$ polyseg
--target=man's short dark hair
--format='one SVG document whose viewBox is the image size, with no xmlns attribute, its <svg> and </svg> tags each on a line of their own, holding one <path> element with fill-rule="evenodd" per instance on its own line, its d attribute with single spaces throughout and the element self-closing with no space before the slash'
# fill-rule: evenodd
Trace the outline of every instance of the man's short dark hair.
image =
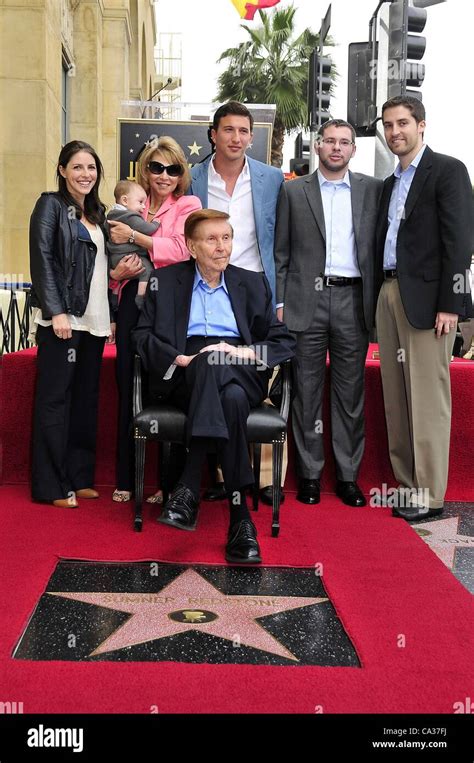
<svg viewBox="0 0 474 763">
<path fill-rule="evenodd" d="M 325 130 L 329 127 L 345 127 L 351 130 L 352 140 L 355 144 L 356 134 L 354 127 L 348 122 L 344 120 L 340 119 L 332 119 L 322 124 L 318 130 L 317 137 L 319 138 L 323 138 Z"/>
<path fill-rule="evenodd" d="M 382 121 L 385 110 L 396 107 L 402 106 L 408 109 L 418 124 L 426 119 L 426 114 L 424 106 L 421 100 L 415 97 L 406 95 L 399 95 L 401 96 L 396 96 L 386 101 L 382 107 Z"/>
<path fill-rule="evenodd" d="M 197 228 L 203 222 L 210 220 L 222 220 L 229 221 L 230 215 L 222 211 L 211 209 L 200 209 L 190 214 L 185 221 L 184 236 L 186 241 L 189 239 L 194 240 Z M 232 225 L 229 224 L 233 233 Z"/>
<path fill-rule="evenodd" d="M 217 109 L 214 115 L 213 120 L 212 128 L 217 131 L 220 120 L 222 118 L 229 115 L 233 115 L 242 116 L 248 118 L 250 123 L 250 130 L 252 133 L 254 120 L 252 115 L 245 105 L 236 101 L 229 101 L 228 103 L 224 104 Z"/>
</svg>

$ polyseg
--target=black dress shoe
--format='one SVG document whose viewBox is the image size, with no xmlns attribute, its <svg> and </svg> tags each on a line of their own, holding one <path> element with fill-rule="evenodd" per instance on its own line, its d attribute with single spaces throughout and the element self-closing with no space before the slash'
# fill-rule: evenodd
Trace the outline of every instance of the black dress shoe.
<svg viewBox="0 0 474 763">
<path fill-rule="evenodd" d="M 432 508 L 421 506 L 408 506 L 410 507 L 398 508 L 394 508 L 392 511 L 392 516 L 404 519 L 409 522 L 418 521 L 434 516 L 442 515 L 444 507 L 438 508 Z"/>
<path fill-rule="evenodd" d="M 399 489 L 394 489 L 390 488 L 390 492 L 386 494 L 382 493 L 379 491 L 372 495 L 370 499 L 370 506 L 373 507 L 393 508 L 399 505 L 401 499 L 400 496 Z"/>
<path fill-rule="evenodd" d="M 210 501 L 214 501 L 225 500 L 227 497 L 224 484 L 223 482 L 219 482 L 207 489 L 203 494 L 203 500 Z"/>
<path fill-rule="evenodd" d="M 199 503 L 194 494 L 189 488 L 182 484 L 178 484 L 172 496 L 166 503 L 160 516 L 157 521 L 180 529 L 192 531 L 196 528 Z"/>
<path fill-rule="evenodd" d="M 318 504 L 320 501 L 320 483 L 319 479 L 312 480 L 310 479 L 300 479 L 299 484 L 299 489 L 296 497 L 298 501 L 307 504 Z"/>
<path fill-rule="evenodd" d="M 273 506 L 273 486 L 266 486 L 268 487 L 261 488 L 259 492 L 260 498 L 262 502 L 268 505 Z M 280 504 L 284 503 L 285 499 L 285 494 L 283 493 L 283 489 L 281 489 L 280 494 Z"/>
<path fill-rule="evenodd" d="M 256 528 L 250 519 L 244 519 L 230 527 L 228 535 L 228 540 L 225 551 L 225 557 L 227 561 L 242 564 L 254 564 L 261 563 L 260 549 L 256 536 Z"/>
<path fill-rule="evenodd" d="M 366 506 L 367 502 L 366 499 L 355 481 L 344 481 L 338 480 L 336 486 L 336 495 L 347 505 L 355 507 L 359 507 Z"/>
</svg>

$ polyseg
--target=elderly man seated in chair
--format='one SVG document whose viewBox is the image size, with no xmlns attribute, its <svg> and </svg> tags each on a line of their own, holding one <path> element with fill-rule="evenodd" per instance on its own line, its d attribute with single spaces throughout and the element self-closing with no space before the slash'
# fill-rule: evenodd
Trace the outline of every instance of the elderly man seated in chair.
<svg viewBox="0 0 474 763">
<path fill-rule="evenodd" d="M 283 323 L 277 320 L 273 310 L 271 289 L 264 274 L 249 271 L 230 265 L 233 231 L 226 213 L 208 209 L 191 213 L 185 224 L 185 239 L 192 259 L 155 270 L 150 279 L 143 311 L 134 334 L 136 348 L 149 375 L 151 389 L 187 413 L 187 454 L 184 469 L 172 496 L 163 508 L 159 522 L 184 530 L 195 530 L 197 522 L 201 473 L 207 452 L 217 448 L 230 509 L 230 525 L 225 554 L 227 562 L 253 564 L 262 562 L 255 527 L 250 517 L 246 502 L 245 489 L 253 480 L 246 436 L 246 423 L 250 409 L 259 405 L 266 397 L 271 369 L 294 356 L 295 342 Z"/>
</svg>

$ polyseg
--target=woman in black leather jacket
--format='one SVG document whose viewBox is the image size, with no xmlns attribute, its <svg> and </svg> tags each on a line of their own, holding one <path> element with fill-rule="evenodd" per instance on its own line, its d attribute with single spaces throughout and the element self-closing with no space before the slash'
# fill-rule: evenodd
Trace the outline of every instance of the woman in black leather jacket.
<svg viewBox="0 0 474 763">
<path fill-rule="evenodd" d="M 105 252 L 105 208 L 98 195 L 103 168 L 93 148 L 83 141 L 71 141 L 61 150 L 57 167 L 58 192 L 42 194 L 35 206 L 30 220 L 30 266 L 32 281 L 32 303 L 39 308 L 36 316 L 37 378 L 34 410 L 32 468 L 32 500 L 49 502 L 61 507 L 77 507 L 77 498 L 95 498 L 99 495 L 93 488 L 94 480 L 99 374 L 105 339 L 111 334 L 108 300 L 107 258 Z"/>
</svg>

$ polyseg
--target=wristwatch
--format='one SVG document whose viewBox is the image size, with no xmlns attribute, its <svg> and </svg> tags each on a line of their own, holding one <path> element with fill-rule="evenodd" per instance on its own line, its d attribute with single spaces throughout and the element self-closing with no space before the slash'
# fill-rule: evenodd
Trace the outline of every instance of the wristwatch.
<svg viewBox="0 0 474 763">
<path fill-rule="evenodd" d="M 128 240 L 130 244 L 135 244 L 135 230 L 132 229 Z"/>
</svg>

